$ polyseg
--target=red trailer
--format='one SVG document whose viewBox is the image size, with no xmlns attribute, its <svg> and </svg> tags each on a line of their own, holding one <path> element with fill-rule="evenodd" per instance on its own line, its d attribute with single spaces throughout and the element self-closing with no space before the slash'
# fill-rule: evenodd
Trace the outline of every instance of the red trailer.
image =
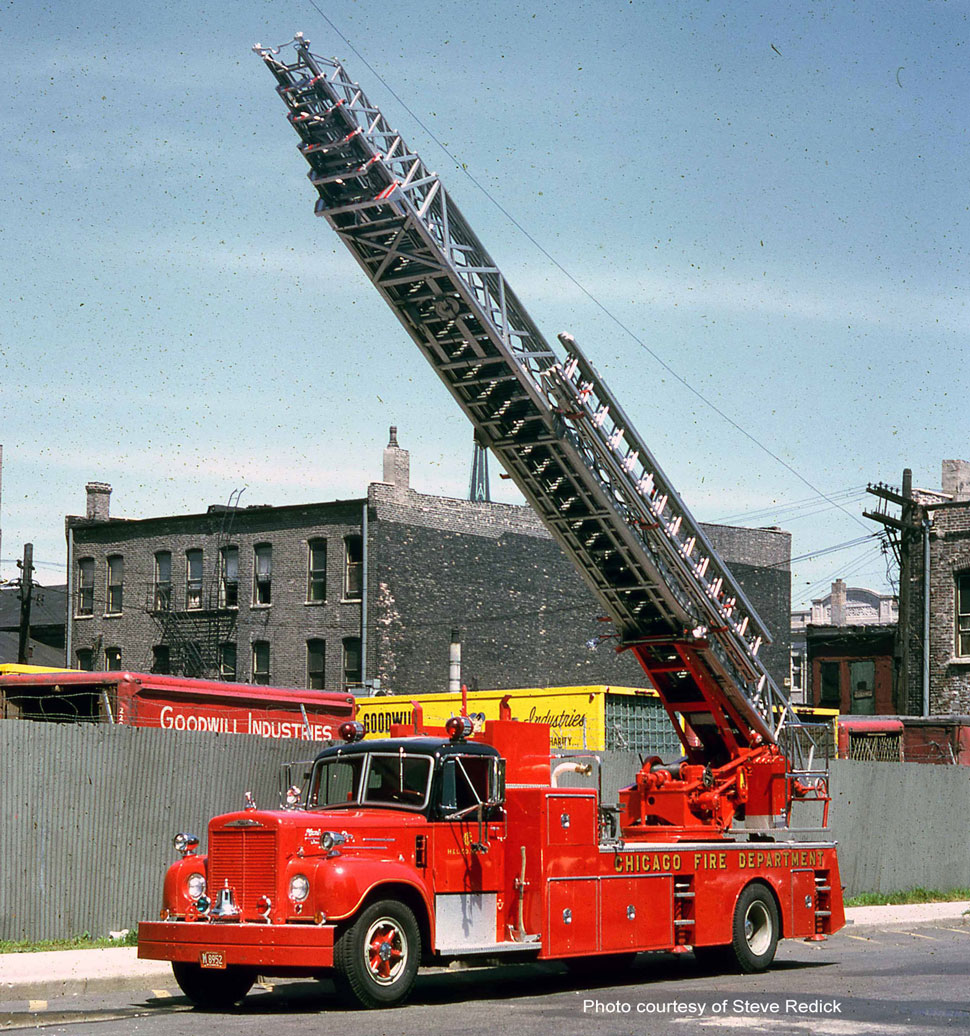
<svg viewBox="0 0 970 1036">
<path fill-rule="evenodd" d="M 127 672 L 65 671 L 0 675 L 0 696 L 3 717 L 50 721 L 93 721 L 143 727 L 223 733 L 242 733 L 271 738 L 287 738 L 318 741 L 334 738 L 341 723 L 355 718 L 356 705 L 352 695 L 211 681 L 164 675 Z"/>
</svg>

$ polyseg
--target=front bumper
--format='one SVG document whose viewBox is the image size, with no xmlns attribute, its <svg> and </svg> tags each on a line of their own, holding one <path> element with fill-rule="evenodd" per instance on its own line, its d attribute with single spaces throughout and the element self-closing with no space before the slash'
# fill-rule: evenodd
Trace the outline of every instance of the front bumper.
<svg viewBox="0 0 970 1036">
<path fill-rule="evenodd" d="M 309 974 L 333 966 L 334 925 L 277 925 L 240 922 L 228 923 L 169 921 L 139 923 L 138 958 L 198 963 L 215 960 L 221 961 L 220 966 L 246 965 L 260 967 L 265 973 L 274 968 L 294 969 Z"/>
</svg>

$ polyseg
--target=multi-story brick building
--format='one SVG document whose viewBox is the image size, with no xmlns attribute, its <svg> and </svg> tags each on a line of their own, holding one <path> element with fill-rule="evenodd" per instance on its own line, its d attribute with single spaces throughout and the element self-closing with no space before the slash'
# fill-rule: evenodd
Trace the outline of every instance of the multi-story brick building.
<svg viewBox="0 0 970 1036">
<path fill-rule="evenodd" d="M 633 658 L 612 651 L 608 640 L 591 652 L 586 645 L 604 630 L 600 605 L 529 507 L 430 496 L 409 488 L 409 454 L 398 446 L 394 429 L 384 456 L 384 478 L 358 499 L 278 507 L 210 507 L 206 513 L 132 520 L 110 518 L 108 485 L 89 483 L 87 516 L 67 518 L 69 586 L 68 653 L 71 661 L 84 667 L 169 670 L 249 681 L 335 690 L 366 685 L 397 693 L 448 691 L 450 679 L 485 688 L 594 684 L 644 685 L 645 678 Z M 790 535 L 781 531 L 704 526 L 777 640 L 765 649 L 765 663 L 781 684 L 787 681 Z"/>
<path fill-rule="evenodd" d="M 898 711 L 921 715 L 970 714 L 970 462 L 945 459 L 942 464 L 942 491 L 912 489 L 911 502 L 904 505 L 901 534 L 901 614 L 908 614 L 908 621 L 900 628 L 902 669 Z M 927 612 L 924 585 L 929 585 Z"/>
</svg>

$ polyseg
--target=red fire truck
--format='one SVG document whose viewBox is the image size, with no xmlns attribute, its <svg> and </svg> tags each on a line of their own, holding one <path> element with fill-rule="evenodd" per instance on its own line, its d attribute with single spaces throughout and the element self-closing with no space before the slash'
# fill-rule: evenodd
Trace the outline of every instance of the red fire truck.
<svg viewBox="0 0 970 1036">
<path fill-rule="evenodd" d="M 634 654 L 655 688 L 683 746 L 680 759 L 647 758 L 614 807 L 602 802 L 595 786 L 560 787 L 564 772 L 594 776 L 595 759 L 550 759 L 549 726 L 512 721 L 507 707 L 478 734 L 467 714 L 451 718 L 444 729 L 427 729 L 415 705 L 413 729 L 393 728 L 388 739 L 362 741 L 362 724 L 342 725 L 343 744 L 323 751 L 279 811 L 245 809 L 210 821 L 207 856 L 197 856 L 198 838 L 180 833 L 175 845 L 184 855 L 166 874 L 162 919 L 139 926 L 139 955 L 172 961 L 179 986 L 198 1004 L 229 1005 L 245 995 L 257 974 L 332 976 L 347 995 L 369 1008 L 398 1004 L 409 994 L 420 963 L 501 959 L 618 965 L 643 950 L 691 951 L 751 972 L 770 966 L 780 937 L 823 939 L 845 923 L 835 845 L 827 840 L 796 840 L 792 807 L 828 814 L 827 782 L 809 736 L 758 657 L 767 628 L 571 335 L 554 346 L 543 337 L 444 188 L 337 63 L 315 56 L 301 35 L 290 49 L 255 48 L 275 78 L 319 196 L 316 208 L 345 243 L 473 424 L 479 441 L 493 452 L 601 600 L 613 625 L 602 639 Z"/>
<path fill-rule="evenodd" d="M 265 737 L 323 741 L 335 737 L 340 724 L 355 717 L 355 700 L 351 695 L 249 685 L 125 671 L 93 672 L 72 671 L 21 673 L 0 676 L 0 696 L 3 717 L 47 721 L 92 721 L 134 726 L 220 733 L 243 733 Z"/>
</svg>

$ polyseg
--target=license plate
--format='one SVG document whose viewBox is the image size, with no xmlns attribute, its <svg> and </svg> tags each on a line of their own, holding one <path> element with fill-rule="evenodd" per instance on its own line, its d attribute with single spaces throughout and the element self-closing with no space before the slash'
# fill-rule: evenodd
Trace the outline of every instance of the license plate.
<svg viewBox="0 0 970 1036">
<path fill-rule="evenodd" d="M 222 969 L 226 969 L 226 960 L 224 951 L 202 951 L 200 954 L 200 964 L 202 968 Z"/>
</svg>

